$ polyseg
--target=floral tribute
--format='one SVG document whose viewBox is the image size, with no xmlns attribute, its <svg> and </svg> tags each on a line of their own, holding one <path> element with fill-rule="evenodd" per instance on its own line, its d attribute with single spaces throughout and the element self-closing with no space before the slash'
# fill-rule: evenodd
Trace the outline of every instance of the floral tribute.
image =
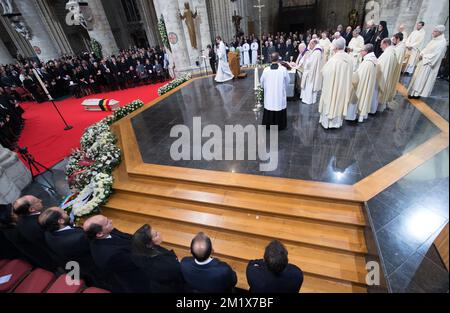
<svg viewBox="0 0 450 313">
<path fill-rule="evenodd" d="M 192 77 L 190 73 L 188 73 L 174 80 L 163 86 L 158 89 L 158 94 L 159 96 L 163 95 L 167 93 L 173 89 L 177 87 L 190 80 Z"/>
</svg>

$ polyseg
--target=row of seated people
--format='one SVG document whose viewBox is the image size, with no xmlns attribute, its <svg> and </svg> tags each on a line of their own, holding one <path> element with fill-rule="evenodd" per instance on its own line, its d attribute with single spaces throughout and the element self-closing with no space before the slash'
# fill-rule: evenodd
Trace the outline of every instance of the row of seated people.
<svg viewBox="0 0 450 313">
<path fill-rule="evenodd" d="M 18 101 L 7 95 L 3 88 L 0 86 L 0 145 L 7 148 L 11 150 L 16 150 L 18 140 L 23 129 L 24 125 L 24 120 L 22 117 L 24 111 L 21 107 Z"/>
<path fill-rule="evenodd" d="M 113 292 L 124 293 L 168 293 L 177 292 L 222 293 L 233 292 L 237 282 L 237 275 L 229 265 L 213 257 L 213 249 L 211 240 L 205 233 L 199 233 L 193 238 L 190 248 L 192 257 L 186 257 L 179 261 L 175 253 L 162 247 L 162 234 L 148 225 L 144 225 L 133 235 L 127 234 L 115 229 L 111 220 L 101 215 L 93 216 L 85 221 L 82 228 L 72 226 L 68 215 L 63 209 L 55 207 L 44 210 L 41 199 L 31 196 L 25 196 L 8 205 L 3 205 L 1 216 L 1 233 L 8 244 L 1 246 L 9 248 L 9 253 L 16 251 L 35 262 L 38 266 L 53 271 L 64 269 L 69 262 L 79 262 L 82 276 L 86 282 Z M 288 263 L 288 252 L 280 241 L 272 241 L 266 248 L 263 259 L 250 261 L 247 268 L 247 278 L 251 293 L 299 293 L 303 280 L 303 272 L 296 266 Z M 12 257 L 0 254 L 0 258 Z"/>
</svg>

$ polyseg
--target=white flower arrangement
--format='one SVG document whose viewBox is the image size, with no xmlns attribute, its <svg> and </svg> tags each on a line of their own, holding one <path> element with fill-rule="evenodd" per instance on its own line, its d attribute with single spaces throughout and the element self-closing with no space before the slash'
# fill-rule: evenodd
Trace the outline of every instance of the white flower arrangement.
<svg viewBox="0 0 450 313">
<path fill-rule="evenodd" d="M 264 90 L 260 84 L 255 92 L 256 99 L 257 103 L 261 103 L 260 104 L 264 102 Z"/>
<path fill-rule="evenodd" d="M 98 211 L 100 205 L 105 203 L 111 194 L 113 181 L 112 172 L 116 166 L 120 163 L 121 157 L 121 151 L 116 145 L 116 138 L 110 129 L 110 125 L 142 107 L 144 105 L 142 101 L 136 100 L 120 109 L 99 122 L 86 129 L 80 140 L 80 144 L 81 148 L 73 150 L 66 167 L 66 175 L 70 187 L 77 196 L 73 204 L 67 209 L 74 210 L 76 218 L 89 215 Z M 92 195 L 92 199 L 88 200 Z"/>
<path fill-rule="evenodd" d="M 78 218 L 86 216 L 100 211 L 100 206 L 105 203 L 112 193 L 113 179 L 112 175 L 108 174 L 101 173 L 93 177 L 90 184 L 83 189 L 69 208 L 75 217 Z"/>
<path fill-rule="evenodd" d="M 163 86 L 158 89 L 158 95 L 160 96 L 165 94 L 175 88 L 190 80 L 192 77 L 192 76 L 189 72 L 181 77 L 174 80 Z"/>
</svg>

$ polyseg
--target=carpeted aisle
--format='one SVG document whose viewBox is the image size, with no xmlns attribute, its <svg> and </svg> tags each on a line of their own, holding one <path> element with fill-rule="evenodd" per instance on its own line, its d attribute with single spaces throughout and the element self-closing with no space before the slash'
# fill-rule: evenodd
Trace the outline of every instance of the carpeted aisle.
<svg viewBox="0 0 450 313">
<path fill-rule="evenodd" d="M 71 131 L 64 131 L 64 124 L 50 102 L 41 103 L 27 102 L 21 103 L 24 110 L 25 126 L 19 142 L 19 147 L 27 147 L 29 152 L 34 156 L 37 161 L 50 168 L 62 160 L 69 155 L 73 149 L 79 147 L 79 140 L 85 129 L 96 122 L 111 114 L 111 112 L 91 112 L 85 111 L 81 104 L 86 99 L 100 99 L 105 98 L 119 100 L 121 106 L 125 105 L 135 100 L 140 99 L 146 104 L 158 97 L 157 91 L 159 87 L 163 86 L 165 83 L 138 87 L 125 90 L 92 95 L 88 97 L 77 99 L 73 98 L 55 102 L 68 123 L 74 127 Z"/>
</svg>

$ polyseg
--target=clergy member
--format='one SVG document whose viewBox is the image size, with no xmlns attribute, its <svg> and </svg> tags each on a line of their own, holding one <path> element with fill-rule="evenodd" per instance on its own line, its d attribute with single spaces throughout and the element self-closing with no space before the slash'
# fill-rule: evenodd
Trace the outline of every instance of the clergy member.
<svg viewBox="0 0 450 313">
<path fill-rule="evenodd" d="M 406 65 L 405 72 L 409 74 L 413 74 L 418 61 L 418 57 L 422 48 L 426 33 L 424 28 L 425 22 L 420 22 L 416 24 L 416 29 L 410 34 L 405 43 L 407 50 L 406 61 Z"/>
<path fill-rule="evenodd" d="M 353 61 L 351 56 L 344 52 L 346 44 L 345 39 L 339 38 L 333 42 L 335 53 L 334 55 L 323 68 L 322 72 L 323 78 L 323 84 L 322 93 L 319 106 L 320 119 L 320 123 L 325 129 L 332 128 L 338 128 L 342 127 L 344 116 L 346 116 L 352 90 Z"/>
<path fill-rule="evenodd" d="M 251 63 L 249 51 L 250 51 L 250 46 L 247 41 L 245 41 L 242 47 L 243 48 L 244 56 L 244 60 L 243 65 L 246 67 L 248 67 L 250 64 Z"/>
<path fill-rule="evenodd" d="M 419 55 L 419 62 L 418 64 L 409 88 L 409 98 L 418 99 L 421 97 L 429 97 L 432 91 L 443 59 L 447 49 L 447 42 L 444 34 L 445 30 L 445 25 L 437 25 L 432 32 L 432 39 Z"/>
<path fill-rule="evenodd" d="M 349 54 L 353 57 L 354 63 L 354 71 L 356 71 L 362 59 L 361 52 L 364 48 L 364 39 L 360 34 L 360 30 L 356 28 L 353 32 L 353 37 L 350 42 L 348 46 L 348 50 Z"/>
<path fill-rule="evenodd" d="M 322 32 L 321 37 L 321 38 L 319 41 L 319 43 L 323 50 L 323 64 L 326 64 L 330 56 L 331 44 L 331 42 L 328 37 L 328 33 L 326 32 Z"/>
<path fill-rule="evenodd" d="M 251 44 L 251 48 L 252 54 L 251 63 L 253 66 L 257 64 L 258 62 L 258 51 L 259 47 L 257 39 L 254 39 L 253 43 Z"/>
<path fill-rule="evenodd" d="M 408 32 L 404 29 L 406 28 L 404 24 L 402 24 L 404 23 L 400 24 L 398 28 L 398 32 L 403 34 L 403 37 L 405 41 L 408 37 Z"/>
<path fill-rule="evenodd" d="M 400 79 L 402 69 L 406 51 L 406 46 L 403 40 L 403 35 L 400 31 L 400 33 L 395 34 L 392 39 L 392 43 L 394 44 L 396 57 L 397 57 L 397 67 L 395 71 L 394 78 L 395 83 L 398 83 Z M 394 94 L 391 94 L 390 99 L 394 99 L 396 92 L 396 88 L 392 88 L 391 91 Z"/>
<path fill-rule="evenodd" d="M 377 79 L 378 67 L 378 62 L 374 52 L 374 46 L 371 44 L 366 44 L 361 52 L 362 61 L 357 70 L 353 75 L 354 94 L 346 116 L 346 120 L 353 121 L 357 120 L 361 123 L 367 119 L 370 112 L 374 96 L 378 95 L 375 91 L 376 86 L 378 83 Z"/>
<path fill-rule="evenodd" d="M 301 88 L 301 98 L 303 103 L 308 104 L 315 104 L 317 101 L 317 94 L 322 88 L 322 77 L 321 72 L 323 65 L 322 49 L 318 43 L 318 39 L 312 39 L 309 44 L 309 48 L 310 52 L 304 63 L 304 69 L 302 77 Z"/>
<path fill-rule="evenodd" d="M 261 79 L 261 85 L 264 90 L 264 111 L 262 124 L 265 125 L 269 130 L 271 125 L 275 125 L 278 126 L 278 130 L 283 130 L 287 128 L 287 93 L 286 91 L 289 85 L 290 81 L 289 73 L 285 67 L 279 64 L 280 54 L 276 52 L 271 55 L 272 65 L 264 69 Z"/>
<path fill-rule="evenodd" d="M 227 54 L 225 45 L 220 36 L 216 37 L 216 39 L 218 46 L 217 53 L 219 61 L 218 66 L 217 73 L 215 79 L 215 81 L 220 83 L 232 80 L 234 76 L 231 71 L 227 60 Z"/>
<path fill-rule="evenodd" d="M 378 99 L 378 112 L 384 112 L 388 105 L 393 99 L 397 83 L 395 75 L 397 67 L 397 59 L 396 55 L 395 50 L 390 39 L 386 38 L 381 41 L 380 47 L 383 52 L 379 59 L 379 67 L 381 72 L 380 83 L 380 87 Z"/>
</svg>

